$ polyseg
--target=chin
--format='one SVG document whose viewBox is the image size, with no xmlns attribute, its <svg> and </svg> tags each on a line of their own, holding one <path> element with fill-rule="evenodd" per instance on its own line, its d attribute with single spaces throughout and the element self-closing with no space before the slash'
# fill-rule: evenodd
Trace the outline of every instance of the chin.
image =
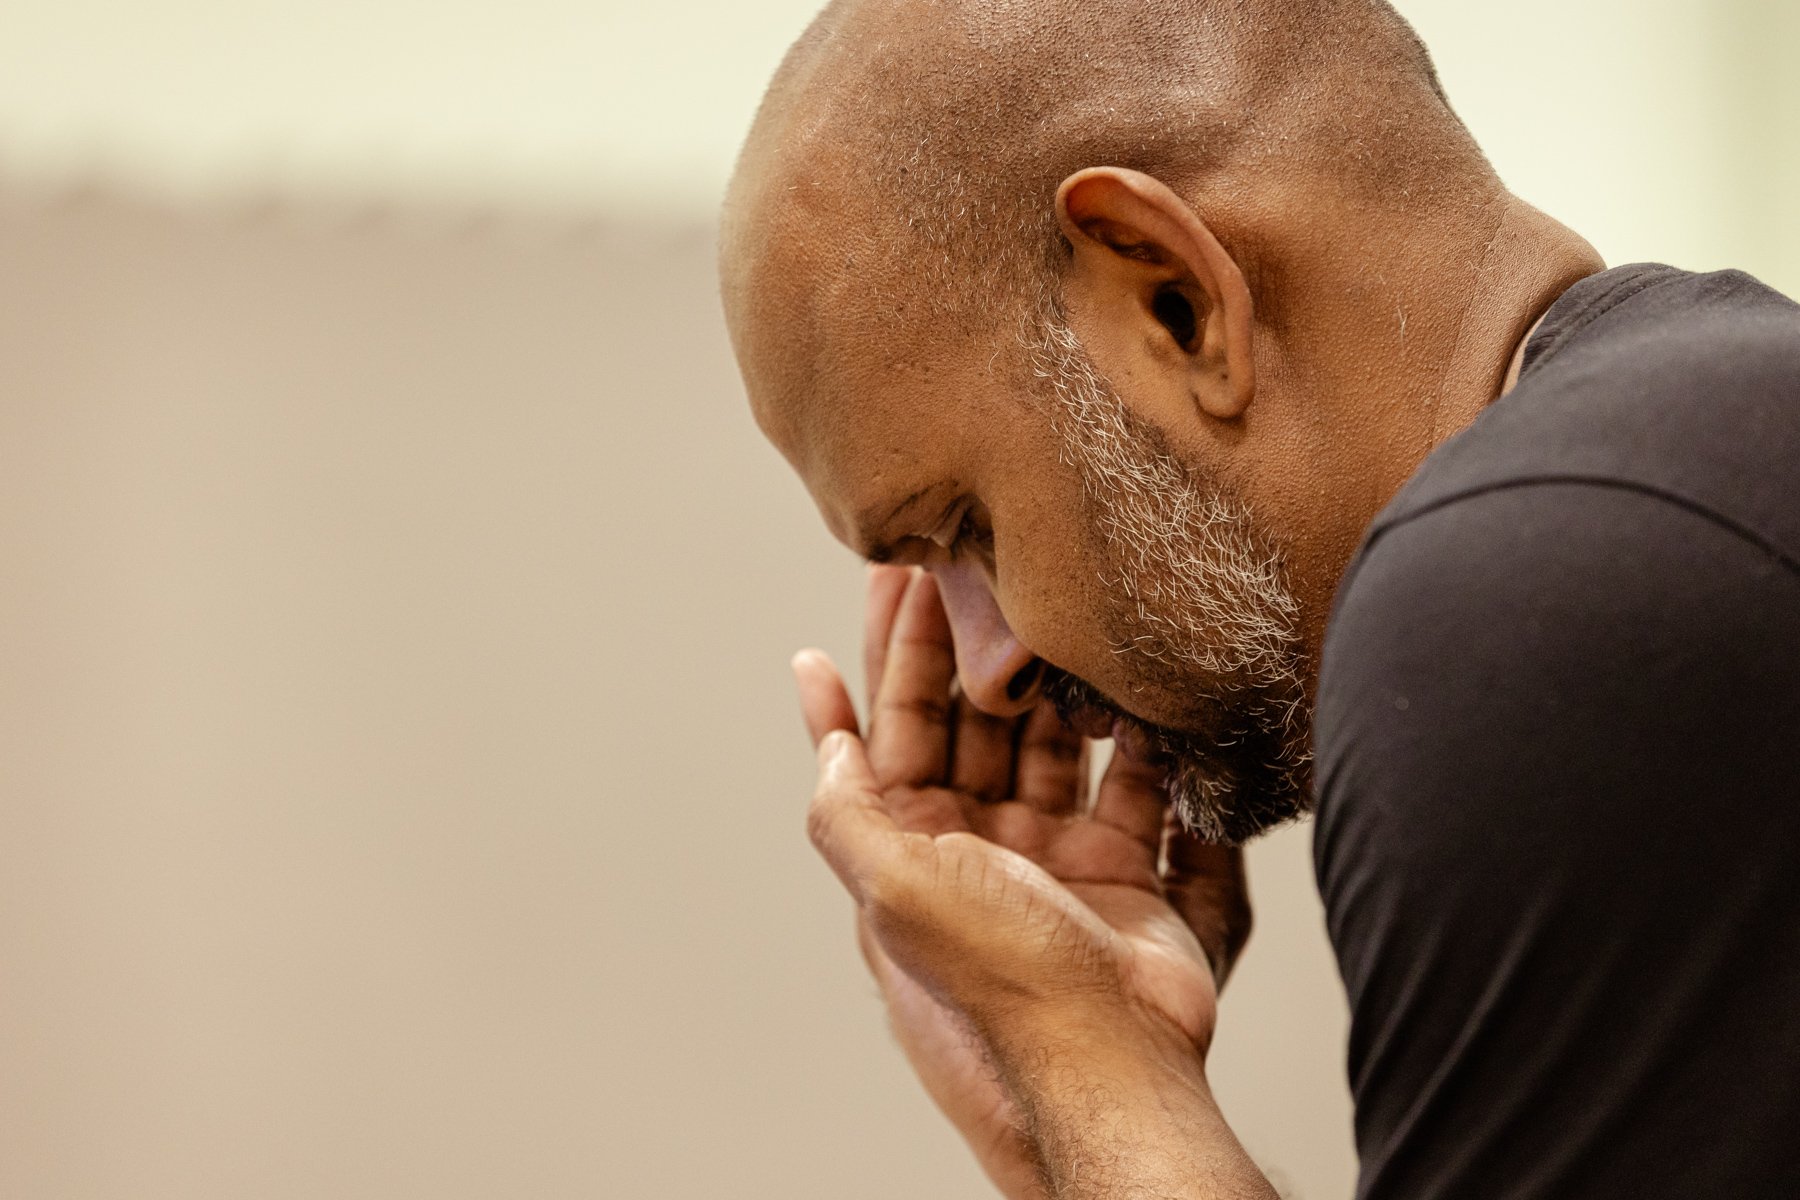
<svg viewBox="0 0 1800 1200">
<path fill-rule="evenodd" d="M 1221 715 L 1214 728 L 1202 733 L 1154 723 L 1128 712 L 1090 684 L 1066 672 L 1050 669 L 1043 683 L 1044 695 L 1072 729 L 1091 737 L 1112 736 L 1122 747 L 1165 770 L 1169 801 L 1187 828 L 1208 842 L 1234 847 L 1305 815 L 1311 808 L 1310 737 L 1298 697 L 1247 697 L 1240 693 L 1218 708 Z"/>
</svg>

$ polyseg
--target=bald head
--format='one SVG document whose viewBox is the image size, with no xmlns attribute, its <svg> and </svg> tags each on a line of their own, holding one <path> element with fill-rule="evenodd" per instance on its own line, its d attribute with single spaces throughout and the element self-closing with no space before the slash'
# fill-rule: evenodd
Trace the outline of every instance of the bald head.
<svg viewBox="0 0 1800 1200">
<path fill-rule="evenodd" d="M 1444 98 L 1424 48 L 1384 0 L 838 0 L 820 16 L 785 61 L 756 120 L 727 203 L 720 250 L 727 317 L 758 422 L 801 474 L 832 531 L 865 554 L 930 569 L 954 631 L 961 693 L 993 715 L 1019 715 L 1044 697 L 1122 720 L 1168 764 L 1170 793 L 1193 827 L 1232 841 L 1300 812 L 1306 799 L 1307 690 L 1336 583 L 1362 530 L 1430 449 L 1492 399 L 1523 331 L 1561 288 L 1599 265 L 1586 243 L 1507 194 Z"/>
<path fill-rule="evenodd" d="M 1187 194 L 1218 192 L 1209 220 L 1229 231 L 1235 206 L 1273 180 L 1344 195 L 1347 202 L 1415 206 L 1492 181 L 1482 156 L 1445 102 L 1427 53 L 1404 21 L 1382 0 L 836 0 L 816 19 L 779 68 L 746 145 L 727 207 L 724 246 L 728 297 L 768 255 L 815 267 L 826 286 L 850 284 L 836 302 L 955 327 L 1033 299 L 1054 280 L 1063 252 L 1051 202 L 1060 181 L 1081 167 L 1109 164 L 1141 170 Z M 1247 271 L 1257 267 L 1254 232 L 1246 227 L 1242 255 Z M 825 241 L 836 261 L 812 263 Z"/>
</svg>

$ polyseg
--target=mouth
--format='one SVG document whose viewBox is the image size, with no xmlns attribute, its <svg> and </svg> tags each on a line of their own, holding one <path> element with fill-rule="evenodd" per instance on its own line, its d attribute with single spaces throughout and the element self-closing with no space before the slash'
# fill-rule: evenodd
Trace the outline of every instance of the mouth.
<svg viewBox="0 0 1800 1200">
<path fill-rule="evenodd" d="M 1082 736 L 1096 740 L 1110 738 L 1122 749 L 1136 756 L 1155 761 L 1164 742 L 1156 728 L 1123 710 L 1088 683 L 1064 672 L 1053 670 L 1045 679 L 1043 693 L 1069 728 Z"/>
<path fill-rule="evenodd" d="M 1078 734 L 1091 739 L 1102 739 L 1112 736 L 1115 726 L 1122 723 L 1124 719 L 1102 708 L 1091 706 L 1085 706 L 1079 709 L 1061 714 L 1066 725 Z"/>
<path fill-rule="evenodd" d="M 1282 706 L 1282 698 L 1233 697 L 1237 704 L 1219 703 L 1219 720 L 1204 732 L 1160 725 L 1128 713 L 1092 685 L 1061 670 L 1046 667 L 1041 693 L 1072 731 L 1092 739 L 1113 738 L 1116 751 L 1162 772 L 1169 800 L 1186 827 L 1208 841 L 1233 846 L 1305 812 L 1310 805 L 1310 759 L 1303 740 L 1288 737 L 1293 709 Z"/>
</svg>

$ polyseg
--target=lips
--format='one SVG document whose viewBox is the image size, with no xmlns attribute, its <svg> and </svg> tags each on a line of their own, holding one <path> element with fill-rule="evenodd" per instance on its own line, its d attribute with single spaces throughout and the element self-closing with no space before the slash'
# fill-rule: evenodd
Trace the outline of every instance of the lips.
<svg viewBox="0 0 1800 1200">
<path fill-rule="evenodd" d="M 1146 762 L 1163 763 L 1167 761 L 1167 741 L 1156 727 L 1133 716 L 1109 700 L 1094 687 L 1075 677 L 1054 668 L 1046 668 L 1043 687 L 1044 697 L 1054 705 L 1068 727 L 1081 736 L 1096 740 L 1112 739 L 1117 749 Z"/>
<path fill-rule="evenodd" d="M 1111 738 L 1121 748 L 1140 757 L 1149 758 L 1154 752 L 1154 740 L 1141 722 L 1125 714 L 1109 708 L 1088 704 L 1074 711 L 1065 719 L 1071 730 L 1089 739 L 1099 740 Z"/>
<path fill-rule="evenodd" d="M 1059 669 L 1046 666 L 1042 676 L 1042 694 L 1056 709 L 1064 722 L 1072 731 L 1084 737 L 1097 740 L 1112 737 L 1117 723 L 1129 720 L 1126 714 L 1091 685 Z"/>
<path fill-rule="evenodd" d="M 1150 765 L 1167 766 L 1168 756 L 1165 745 L 1154 730 L 1135 718 L 1112 707 L 1088 701 L 1068 713 L 1063 719 L 1072 731 L 1088 739 L 1099 740 L 1111 739 L 1117 751 Z"/>
<path fill-rule="evenodd" d="M 1168 762 L 1168 756 L 1161 740 L 1141 723 L 1128 717 L 1121 716 L 1114 721 L 1111 733 L 1118 751 L 1148 764 L 1166 766 Z"/>
<path fill-rule="evenodd" d="M 1091 739 L 1103 739 L 1113 736 L 1114 728 L 1122 719 L 1115 713 L 1093 705 L 1085 705 L 1067 715 L 1066 722 L 1074 732 Z"/>
</svg>

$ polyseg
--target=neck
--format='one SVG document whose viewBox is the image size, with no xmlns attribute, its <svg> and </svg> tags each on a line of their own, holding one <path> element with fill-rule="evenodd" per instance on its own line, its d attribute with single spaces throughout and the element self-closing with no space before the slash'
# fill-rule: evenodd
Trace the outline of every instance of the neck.
<svg viewBox="0 0 1800 1200">
<path fill-rule="evenodd" d="M 1322 526 L 1313 525 L 1313 537 L 1294 545 L 1299 574 L 1292 579 L 1302 592 L 1307 647 L 1317 661 L 1332 600 L 1344 570 L 1367 525 L 1436 447 L 1465 428 L 1514 382 L 1528 334 L 1569 286 L 1605 266 L 1597 252 L 1575 233 L 1524 202 L 1503 193 L 1494 200 L 1494 214 L 1461 300 L 1440 326 L 1440 339 L 1414 367 L 1410 386 L 1402 385 L 1407 402 L 1370 405 L 1363 412 L 1394 414 L 1399 423 L 1366 429 L 1365 455 L 1347 455 L 1337 465 L 1346 469 L 1340 493 L 1347 502 L 1335 506 Z"/>
<path fill-rule="evenodd" d="M 1416 459 L 1400 465 L 1408 477 L 1431 450 L 1472 423 L 1482 410 L 1515 384 L 1525 344 L 1549 308 L 1572 284 L 1605 267 L 1595 249 L 1571 230 L 1518 198 L 1504 194 L 1498 202 L 1504 206 L 1496 230 L 1485 246 L 1450 353 L 1438 383 L 1430 421 Z"/>
</svg>

